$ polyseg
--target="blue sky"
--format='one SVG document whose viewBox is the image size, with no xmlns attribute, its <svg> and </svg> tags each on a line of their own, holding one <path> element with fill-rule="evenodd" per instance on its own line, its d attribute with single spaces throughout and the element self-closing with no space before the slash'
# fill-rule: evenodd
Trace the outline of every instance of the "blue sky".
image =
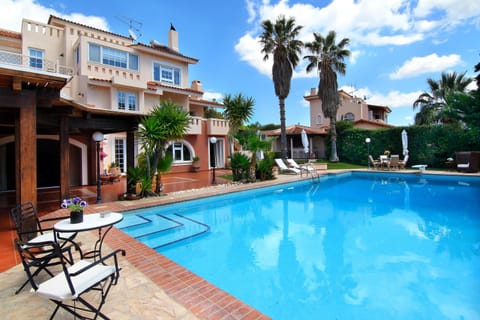
<svg viewBox="0 0 480 320">
<path fill-rule="evenodd" d="M 413 1 L 391 0 L 276 1 L 272 0 L 139 1 L 47 0 L 0 0 L 0 28 L 19 31 L 22 17 L 46 23 L 50 14 L 112 32 L 128 36 L 129 21 L 139 36 L 138 41 L 147 44 L 154 39 L 162 43 L 167 44 L 170 22 L 174 25 L 179 34 L 179 46 L 182 54 L 200 59 L 199 63 L 190 67 L 189 80 L 201 80 L 206 98 L 220 99 L 226 93 L 235 94 L 240 92 L 255 99 L 255 115 L 251 122 L 270 123 L 279 123 L 279 109 L 271 78 L 271 59 L 264 62 L 258 37 L 261 32 L 261 22 L 266 19 L 274 21 L 280 14 L 295 18 L 298 25 L 302 25 L 301 41 L 312 41 L 314 31 L 326 35 L 329 30 L 336 30 L 338 39 L 349 38 L 352 57 L 346 61 L 347 65 L 346 75 L 338 77 L 339 87 L 354 95 L 367 98 L 368 103 L 389 106 L 392 110 L 389 119 L 390 125 L 413 125 L 414 112 L 411 104 L 427 87 L 427 78 L 439 79 L 442 72 L 454 71 L 473 76 L 473 66 L 480 61 L 480 1 L 432 0 L 419 0 Z M 303 97 L 312 88 L 318 86 L 318 77 L 315 72 L 306 75 L 304 61 L 295 70 L 286 104 L 287 125 L 298 124 L 309 125 L 309 109 Z"/>
</svg>

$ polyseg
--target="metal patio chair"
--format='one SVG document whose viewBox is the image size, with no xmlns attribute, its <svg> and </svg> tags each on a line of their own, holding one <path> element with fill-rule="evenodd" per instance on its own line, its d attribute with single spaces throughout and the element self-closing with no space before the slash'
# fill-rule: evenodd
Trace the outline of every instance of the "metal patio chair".
<svg viewBox="0 0 480 320">
<path fill-rule="evenodd" d="M 63 249 L 55 242 L 43 242 L 32 244 L 34 245 L 24 243 L 20 239 L 16 239 L 15 244 L 17 250 L 22 260 L 23 266 L 32 287 L 36 294 L 53 302 L 57 305 L 49 319 L 53 319 L 60 308 L 64 309 L 76 318 L 85 319 L 96 319 L 99 317 L 103 319 L 110 319 L 100 311 L 106 301 L 107 296 L 110 291 L 112 285 L 116 285 L 120 275 L 120 270 L 117 256 L 119 253 L 125 256 L 125 250 L 117 250 L 93 262 L 89 260 L 80 260 L 70 266 L 65 259 Z M 56 275 L 49 279 L 38 284 L 34 276 L 37 266 L 43 262 L 36 258 L 38 250 L 46 252 L 60 260 L 60 270 Z M 94 301 L 89 301 L 83 296 L 89 291 L 96 291 L 100 296 L 98 300 L 96 296 L 88 295 L 89 299 Z M 107 261 L 113 261 L 111 265 L 107 264 Z"/>
<path fill-rule="evenodd" d="M 36 208 L 32 202 L 25 202 L 14 207 L 10 211 L 18 237 L 26 246 L 33 245 L 37 243 L 50 242 L 55 241 L 55 236 L 53 232 L 53 227 L 42 227 L 42 222 L 54 221 L 66 218 L 64 217 L 40 220 L 38 216 Z M 76 233 L 61 233 L 61 238 L 66 240 L 58 241 L 63 251 L 64 248 L 66 253 L 68 253 L 65 258 L 73 265 L 73 260 L 69 248 L 70 244 L 74 244 L 77 249 L 78 245 L 73 243 Z M 34 274 L 36 275 L 44 270 L 53 277 L 53 275 L 47 268 L 59 264 L 58 259 L 55 259 L 49 255 L 42 254 L 38 256 L 38 260 L 43 259 L 42 264 L 37 261 L 39 270 Z M 28 282 L 28 280 L 16 291 L 16 295 L 25 287 Z"/>
</svg>

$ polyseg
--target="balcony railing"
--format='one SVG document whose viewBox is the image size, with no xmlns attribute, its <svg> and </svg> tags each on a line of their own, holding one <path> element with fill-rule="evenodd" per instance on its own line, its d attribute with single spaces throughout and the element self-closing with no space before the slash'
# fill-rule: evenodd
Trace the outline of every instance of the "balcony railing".
<svg viewBox="0 0 480 320">
<path fill-rule="evenodd" d="M 190 123 L 188 129 L 187 134 L 192 135 L 198 135 L 202 134 L 202 118 L 200 117 L 195 117 L 191 116 L 190 119 Z"/>
<path fill-rule="evenodd" d="M 73 69 L 65 66 L 60 65 L 56 62 L 50 60 L 38 58 L 0 50 L 0 64 L 9 65 L 13 67 L 21 67 L 26 69 L 32 72 L 36 72 L 40 71 L 54 73 L 71 76 L 73 75 Z"/>
<path fill-rule="evenodd" d="M 229 130 L 228 120 L 220 119 L 210 118 L 208 119 L 207 120 L 207 134 L 212 135 L 227 135 Z"/>
</svg>

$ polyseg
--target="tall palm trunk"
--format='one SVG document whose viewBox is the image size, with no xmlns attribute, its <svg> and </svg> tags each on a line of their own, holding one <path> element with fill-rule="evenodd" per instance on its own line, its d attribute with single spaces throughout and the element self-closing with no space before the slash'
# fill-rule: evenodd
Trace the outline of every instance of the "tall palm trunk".
<svg viewBox="0 0 480 320">
<path fill-rule="evenodd" d="M 281 157 L 285 160 L 288 156 L 287 143 L 286 130 L 286 126 L 285 121 L 286 123 L 285 110 L 285 102 L 284 98 L 279 98 L 280 117 L 281 127 Z"/>
<path fill-rule="evenodd" d="M 339 160 L 337 153 L 337 146 L 336 142 L 337 138 L 336 125 L 336 119 L 333 117 L 331 117 L 330 120 L 330 130 L 331 146 L 330 161 L 333 162 L 338 162 Z"/>
</svg>

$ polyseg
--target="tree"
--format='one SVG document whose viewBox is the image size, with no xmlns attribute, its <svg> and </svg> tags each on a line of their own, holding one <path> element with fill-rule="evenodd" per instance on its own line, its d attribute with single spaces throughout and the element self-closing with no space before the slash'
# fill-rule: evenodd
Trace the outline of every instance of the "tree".
<svg viewBox="0 0 480 320">
<path fill-rule="evenodd" d="M 251 183 L 256 181 L 257 154 L 258 152 L 263 151 L 269 151 L 271 148 L 271 141 L 267 140 L 262 140 L 258 134 L 251 134 L 248 138 L 248 149 L 252 154 L 250 161 L 249 175 L 248 179 Z"/>
<path fill-rule="evenodd" d="M 337 138 L 336 125 L 336 120 L 338 108 L 340 103 L 338 93 L 337 72 L 344 75 L 346 71 L 346 66 L 344 59 L 350 56 L 351 52 L 345 48 L 349 43 L 349 38 L 342 39 L 337 45 L 336 41 L 336 32 L 331 30 L 325 38 L 320 33 L 314 33 L 314 41 L 305 44 L 305 46 L 311 54 L 304 57 L 309 63 L 306 68 L 307 73 L 317 68 L 319 75 L 318 95 L 322 103 L 322 110 L 325 116 L 330 119 L 330 126 L 331 148 L 330 161 L 339 162 L 336 143 Z"/>
<path fill-rule="evenodd" d="M 274 24 L 269 20 L 262 21 L 263 32 L 260 36 L 260 42 L 263 46 L 261 51 L 264 55 L 264 60 L 268 60 L 270 54 L 273 55 L 272 78 L 274 83 L 275 93 L 279 100 L 281 131 L 281 151 L 283 159 L 287 157 L 287 145 L 285 117 L 285 100 L 288 96 L 290 89 L 290 85 L 293 72 L 299 61 L 299 55 L 303 47 L 303 43 L 297 39 L 300 31 L 303 27 L 295 25 L 295 19 L 291 18 L 287 19 L 283 16 L 279 16 Z"/>
<path fill-rule="evenodd" d="M 253 115 L 254 111 L 253 107 L 255 104 L 255 100 L 251 97 L 246 97 L 241 93 L 239 93 L 234 96 L 226 94 L 223 99 L 224 110 L 223 115 L 228 120 L 230 129 L 229 135 L 230 155 L 233 154 L 233 137 L 239 130 L 243 124 L 251 119 Z"/>
<path fill-rule="evenodd" d="M 171 101 L 161 101 L 159 106 L 154 106 L 149 115 L 142 118 L 140 122 L 139 135 L 146 157 L 146 178 L 151 178 L 157 173 L 156 193 L 159 194 L 161 190 L 161 172 L 165 170 L 158 165 L 165 163 L 165 149 L 168 141 L 181 139 L 186 134 L 189 124 L 190 118 L 188 112 L 183 111 L 182 108 Z"/>
<path fill-rule="evenodd" d="M 415 116 L 415 125 L 428 125 L 438 123 L 451 123 L 457 121 L 449 116 L 452 114 L 449 104 L 447 102 L 447 96 L 457 93 L 465 93 L 467 87 L 473 80 L 473 79 L 466 77 L 466 71 L 462 74 L 458 74 L 455 72 L 448 73 L 442 72 L 440 81 L 430 78 L 426 79 L 429 86 L 430 92 L 424 92 L 413 102 L 413 110 L 420 109 L 418 113 Z"/>
</svg>

